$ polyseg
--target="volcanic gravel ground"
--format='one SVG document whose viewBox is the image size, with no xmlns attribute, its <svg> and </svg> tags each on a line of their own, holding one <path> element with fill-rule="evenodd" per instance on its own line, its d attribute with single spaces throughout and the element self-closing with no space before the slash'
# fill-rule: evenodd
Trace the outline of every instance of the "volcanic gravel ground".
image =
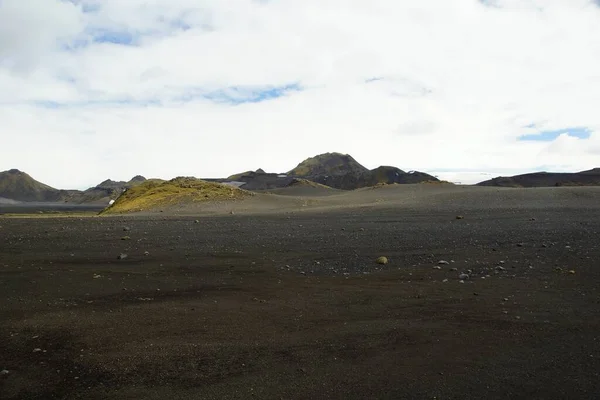
<svg viewBox="0 0 600 400">
<path fill-rule="evenodd" d="M 500 209 L 462 209 L 464 219 L 457 219 L 454 211 L 386 207 L 259 216 L 230 215 L 218 217 L 4 218 L 0 220 L 0 393 L 2 399 L 454 399 L 595 399 L 600 392 L 600 208 L 571 208 Z M 380 255 L 389 258 L 386 266 L 374 262 Z"/>
</svg>

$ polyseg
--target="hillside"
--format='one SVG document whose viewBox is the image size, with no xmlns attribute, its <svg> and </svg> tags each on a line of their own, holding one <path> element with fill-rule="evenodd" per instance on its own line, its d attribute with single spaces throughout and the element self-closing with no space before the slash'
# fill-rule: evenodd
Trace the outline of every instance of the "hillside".
<svg viewBox="0 0 600 400">
<path fill-rule="evenodd" d="M 250 195 L 249 192 L 230 186 L 214 182 L 209 182 L 191 177 L 179 177 L 168 181 L 156 180 L 148 180 L 144 182 L 126 190 L 115 202 L 103 212 L 108 214 L 115 213 L 122 213 L 146 211 L 155 211 L 159 208 L 173 206 L 183 203 L 190 203 L 206 201 L 239 199 Z"/>
<path fill-rule="evenodd" d="M 105 201 L 107 202 L 111 199 L 115 199 L 122 193 L 124 189 L 132 187 L 144 182 L 147 179 L 138 175 L 127 182 L 107 180 L 94 187 L 88 189 L 84 191 L 76 190 L 59 190 L 37 181 L 26 173 L 16 169 L 12 169 L 8 171 L 0 172 L 0 197 L 6 200 L 29 202 L 65 202 L 78 204 Z"/>
<path fill-rule="evenodd" d="M 300 177 L 331 176 L 342 176 L 347 175 L 360 176 L 369 173 L 368 169 L 360 164 L 350 155 L 338 153 L 325 153 L 306 159 L 299 164 L 295 168 L 288 172 L 289 175 Z"/>
<path fill-rule="evenodd" d="M 540 187 L 563 186 L 600 186 L 600 168 L 596 168 L 591 170 L 572 173 L 563 173 L 539 172 L 524 174 L 508 177 L 499 177 L 476 184 L 480 186 L 519 187 Z"/>
<path fill-rule="evenodd" d="M 398 183 L 403 184 L 414 183 L 418 183 L 426 181 L 437 181 L 438 179 L 428 174 L 416 171 L 406 172 L 398 168 L 390 166 L 381 166 L 372 170 L 368 169 L 359 163 L 351 156 L 339 153 L 325 153 L 305 160 L 287 174 L 295 177 L 299 177 L 334 188 L 349 190 L 381 184 L 387 184 Z"/>
<path fill-rule="evenodd" d="M 61 191 L 37 181 L 27 174 L 17 169 L 0 172 L 0 197 L 13 200 L 32 202 L 43 202 L 60 201 L 63 193 Z"/>
<path fill-rule="evenodd" d="M 113 181 L 109 179 L 102 182 L 96 186 L 88 189 L 73 196 L 70 200 L 71 202 L 84 203 L 99 201 L 107 201 L 116 199 L 126 189 L 134 187 L 146 181 L 145 177 L 139 175 L 134 177 L 129 182 L 121 181 Z"/>
</svg>

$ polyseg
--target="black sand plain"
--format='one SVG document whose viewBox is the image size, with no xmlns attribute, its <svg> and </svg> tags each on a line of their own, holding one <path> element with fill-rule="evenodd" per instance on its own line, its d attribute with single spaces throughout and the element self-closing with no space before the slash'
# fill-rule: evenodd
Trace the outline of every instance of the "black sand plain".
<svg viewBox="0 0 600 400">
<path fill-rule="evenodd" d="M 237 202 L 176 207 L 132 216 L 0 216 L 0 399 L 596 399 L 600 394 L 600 188 L 567 188 L 505 189 L 460 186 L 396 185 L 388 187 L 330 194 L 305 192 L 262 194 Z M 390 259 L 385 266 L 374 262 L 380 255 Z M 470 275 L 461 284 L 460 274 Z"/>
</svg>

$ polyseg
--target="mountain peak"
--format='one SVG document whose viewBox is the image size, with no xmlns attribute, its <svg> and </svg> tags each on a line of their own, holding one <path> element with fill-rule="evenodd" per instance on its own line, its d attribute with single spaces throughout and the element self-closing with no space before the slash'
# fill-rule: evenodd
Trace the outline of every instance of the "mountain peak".
<svg viewBox="0 0 600 400">
<path fill-rule="evenodd" d="M 59 197 L 59 191 L 53 188 L 35 180 L 27 174 L 17 169 L 0 172 L 0 197 L 20 201 L 56 201 Z"/>
<path fill-rule="evenodd" d="M 335 175 L 358 174 L 363 174 L 369 172 L 369 170 L 356 161 L 351 155 L 334 152 L 329 153 L 325 153 L 312 157 L 308 158 L 300 163 L 297 167 L 290 171 L 289 174 L 294 176 L 305 177 L 321 175 Z"/>
</svg>

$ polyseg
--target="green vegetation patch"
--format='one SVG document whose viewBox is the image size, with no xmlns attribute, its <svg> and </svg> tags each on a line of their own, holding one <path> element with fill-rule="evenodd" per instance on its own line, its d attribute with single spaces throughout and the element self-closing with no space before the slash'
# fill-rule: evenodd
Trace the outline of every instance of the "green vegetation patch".
<svg viewBox="0 0 600 400">
<path fill-rule="evenodd" d="M 193 177 L 179 177 L 168 181 L 154 180 L 149 180 L 127 190 L 116 200 L 114 204 L 102 212 L 103 214 L 137 212 L 142 211 L 150 211 L 158 207 L 162 207 L 184 203 L 196 202 L 214 200 L 230 200 L 239 199 L 250 195 L 250 193 L 238 188 L 218 183 L 204 181 Z"/>
</svg>

